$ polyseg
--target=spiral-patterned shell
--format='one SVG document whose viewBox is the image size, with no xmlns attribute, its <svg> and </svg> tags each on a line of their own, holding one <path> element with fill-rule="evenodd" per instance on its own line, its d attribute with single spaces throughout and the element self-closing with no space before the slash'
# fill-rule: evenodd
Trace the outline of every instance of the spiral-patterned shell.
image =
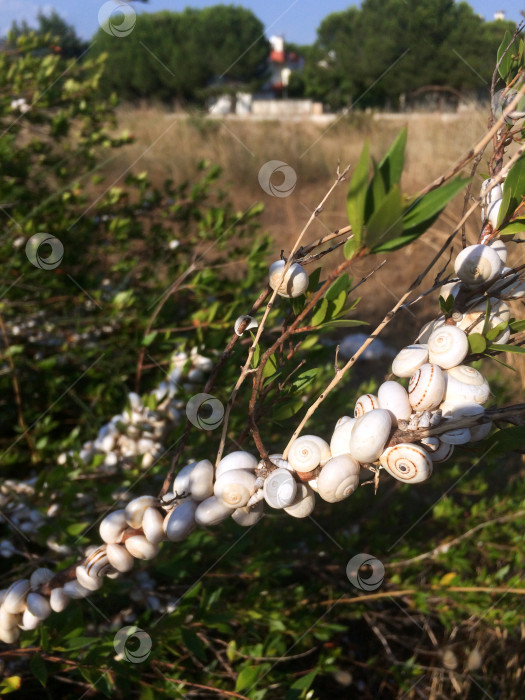
<svg viewBox="0 0 525 700">
<path fill-rule="evenodd" d="M 329 460 L 323 467 L 317 481 L 317 487 L 319 495 L 326 501 L 332 503 L 343 500 L 351 495 L 359 485 L 359 480 L 360 464 L 350 454 L 345 455 L 340 455 Z"/>
<path fill-rule="evenodd" d="M 246 469 L 239 469 L 225 472 L 216 479 L 214 486 L 214 495 L 225 503 L 228 507 L 235 508 L 245 506 L 255 490 L 256 476 Z"/>
<path fill-rule="evenodd" d="M 432 473 L 432 462 L 428 454 L 423 447 L 410 443 L 401 443 L 386 449 L 380 457 L 380 462 L 383 468 L 397 480 L 405 482 L 416 483 L 424 481 L 430 477 Z"/>
<path fill-rule="evenodd" d="M 446 380 L 443 372 L 436 364 L 426 363 L 411 376 L 408 390 L 410 403 L 415 411 L 419 411 L 432 410 L 438 407 L 442 400 L 445 392 Z"/>
<path fill-rule="evenodd" d="M 379 401 L 377 396 L 372 394 L 366 394 L 359 397 L 356 402 L 354 410 L 354 417 L 358 418 L 366 413 L 378 408 L 379 408 Z"/>
<path fill-rule="evenodd" d="M 425 344 L 413 344 L 402 349 L 394 359 L 392 366 L 392 372 L 399 377 L 410 377 L 415 372 L 424 364 L 428 362 L 428 346 Z"/>
<path fill-rule="evenodd" d="M 455 261 L 455 271 L 458 277 L 469 287 L 475 287 L 490 281 L 494 279 L 499 273 L 503 265 L 502 261 L 497 252 L 493 249 L 486 245 L 480 244 L 469 246 L 461 251 L 458 255 Z"/>
<path fill-rule="evenodd" d="M 292 473 L 286 469 L 278 468 L 270 473 L 266 479 L 263 488 L 265 501 L 273 508 L 280 509 L 291 506 L 295 499 L 297 491 L 297 484 Z"/>
<path fill-rule="evenodd" d="M 296 439 L 292 444 L 288 453 L 288 462 L 296 472 L 306 472 L 313 471 L 317 467 L 326 463 L 331 458 L 330 448 L 327 442 L 318 436 L 312 435 L 304 435 Z"/>
<path fill-rule="evenodd" d="M 458 405 L 476 403 L 483 404 L 488 400 L 490 393 L 489 384 L 482 374 L 474 368 L 465 365 L 461 365 L 450 369 L 446 373 L 446 385 L 445 402 Z"/>
<path fill-rule="evenodd" d="M 468 354 L 469 347 L 468 340 L 466 333 L 458 327 L 450 325 L 445 325 L 433 331 L 428 341 L 429 355 L 429 362 L 437 365 L 443 369 L 448 369 L 456 366 L 460 364 Z"/>
</svg>

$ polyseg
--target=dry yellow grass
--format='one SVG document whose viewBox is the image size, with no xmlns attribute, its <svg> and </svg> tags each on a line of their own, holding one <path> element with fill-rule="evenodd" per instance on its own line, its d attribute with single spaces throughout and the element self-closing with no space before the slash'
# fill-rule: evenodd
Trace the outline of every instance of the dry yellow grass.
<svg viewBox="0 0 525 700">
<path fill-rule="evenodd" d="M 237 208 L 242 210 L 258 201 L 263 202 L 262 229 L 271 233 L 275 243 L 273 254 L 289 249 L 301 228 L 332 182 L 339 161 L 342 165 L 357 162 L 365 138 L 370 140 L 372 154 L 379 159 L 403 125 L 408 124 L 408 139 L 405 170 L 402 183 L 403 191 L 411 195 L 444 172 L 474 145 L 486 131 L 487 110 L 480 108 L 457 114 L 379 115 L 357 114 L 327 125 L 304 121 L 259 121 L 232 119 L 211 119 L 200 116 L 176 115 L 158 107 L 146 106 L 139 108 L 122 106 L 119 111 L 119 125 L 129 130 L 136 138 L 135 143 L 122 151 L 111 164 L 107 174 L 113 181 L 133 163 L 133 171 L 147 170 L 155 184 L 171 177 L 176 182 L 197 177 L 197 161 L 205 159 L 224 168 L 223 180 Z M 388 264 L 359 292 L 364 296 L 358 314 L 372 323 L 379 321 L 441 245 L 460 217 L 464 196 L 459 195 L 429 232 L 417 244 L 388 256 Z M 283 198 L 269 196 L 260 188 L 257 177 L 260 167 L 269 160 L 281 160 L 292 166 L 297 174 L 297 186 L 290 196 Z M 346 186 L 339 187 L 308 234 L 308 240 L 314 240 L 328 231 L 346 225 Z M 415 309 L 401 313 L 388 336 L 411 340 L 423 322 L 436 314 L 436 293 Z M 473 243 L 479 233 L 479 215 L 476 211 L 467 224 L 467 239 Z M 368 259 L 353 267 L 354 278 L 359 278 L 376 264 L 378 260 Z M 479 169 L 474 189 L 476 194 L 481 176 L 487 169 L 485 159 Z M 522 253 L 510 244 L 511 262 L 516 263 Z M 331 258 L 331 265 L 343 258 L 339 250 Z M 428 277 L 429 287 L 434 275 Z"/>
</svg>

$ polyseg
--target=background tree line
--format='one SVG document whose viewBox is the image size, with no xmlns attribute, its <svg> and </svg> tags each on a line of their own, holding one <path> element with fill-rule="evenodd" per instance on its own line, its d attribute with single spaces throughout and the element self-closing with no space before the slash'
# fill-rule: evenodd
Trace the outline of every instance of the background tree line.
<svg viewBox="0 0 525 700">
<path fill-rule="evenodd" d="M 355 103 L 358 107 L 397 105 L 401 96 L 428 85 L 436 85 L 470 93 L 485 93 L 490 80 L 492 60 L 506 28 L 514 32 L 514 22 L 500 20 L 487 22 L 477 15 L 468 3 L 451 0 L 364 0 L 360 9 L 354 6 L 326 17 L 318 28 L 316 41 L 310 46 L 288 45 L 305 57 L 304 71 L 292 73 L 288 93 L 291 97 L 310 97 L 335 110 Z M 78 57 L 89 47 L 90 52 L 107 54 L 106 66 L 100 88 L 104 95 L 115 93 L 123 100 L 153 99 L 168 103 L 183 102 L 202 104 L 209 94 L 235 90 L 256 91 L 263 87 L 268 77 L 269 44 L 264 35 L 264 26 L 254 13 L 242 7 L 217 5 L 206 9 L 141 14 L 132 32 L 119 40 L 100 29 L 89 43 L 80 40 L 73 29 L 54 12 L 49 16 L 39 15 L 38 33 L 55 35 L 64 55 Z M 27 24 L 13 25 L 10 40 L 28 30 Z"/>
</svg>

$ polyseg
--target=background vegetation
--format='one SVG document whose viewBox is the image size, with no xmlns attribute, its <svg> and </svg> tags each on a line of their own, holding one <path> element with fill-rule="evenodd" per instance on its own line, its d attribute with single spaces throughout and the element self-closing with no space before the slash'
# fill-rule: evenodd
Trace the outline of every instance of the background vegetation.
<svg viewBox="0 0 525 700">
<path fill-rule="evenodd" d="M 169 465 L 169 453 L 143 478 L 138 459 L 112 474 L 101 473 L 99 462 L 81 463 L 78 451 L 110 416 L 122 411 L 129 390 L 148 391 L 160 382 L 172 351 L 196 346 L 212 357 L 230 336 L 232 323 L 256 298 L 266 273 L 269 252 L 286 244 L 260 233 L 262 193 L 238 193 L 243 171 L 213 124 L 198 120 L 177 124 L 152 146 L 148 112 L 122 115 L 134 130 L 122 133 L 116 127 L 112 102 L 101 101 L 100 86 L 106 69 L 103 56 L 65 63 L 50 37 L 23 34 L 14 50 L 0 54 L 0 193 L 2 230 L 0 252 L 3 261 L 1 411 L 2 509 L 6 516 L 22 506 L 39 515 L 27 538 L 4 521 L 1 536 L 12 545 L 1 586 L 41 565 L 61 568 L 73 563 L 80 549 L 98 538 L 85 528 L 130 489 L 134 495 L 157 492 Z M 276 511 L 247 533 L 233 523 L 195 532 L 184 544 L 165 546 L 158 558 L 89 598 L 50 618 L 46 627 L 24 635 L 20 648 L 1 650 L 2 692 L 28 697 L 45 692 L 50 697 L 167 697 L 330 698 L 358 695 L 365 698 L 520 698 L 522 686 L 523 550 L 523 464 L 495 442 L 463 449 L 419 488 L 383 481 L 377 495 L 367 486 L 339 505 L 319 507 L 313 520 L 294 521 Z M 314 209 L 335 167 L 338 145 L 371 135 L 375 154 L 384 153 L 394 127 L 344 121 L 300 177 L 309 183 L 308 198 L 265 200 L 274 220 L 293 207 L 289 229 L 303 216 L 301 202 Z M 418 159 L 433 140 L 431 167 L 440 170 L 475 141 L 480 117 L 475 111 L 465 122 L 453 123 L 445 151 L 428 122 L 419 123 L 409 148 L 406 190 L 412 191 L 429 180 L 429 169 Z M 326 434 L 361 392 L 372 391 L 384 379 L 387 363 L 369 364 L 357 370 L 316 419 L 316 431 Z M 383 560 L 387 574 L 382 588 L 361 600 L 345 575 L 346 562 L 355 552 L 369 552 Z M 113 636 L 123 624 L 136 624 L 152 636 L 152 654 L 137 666 L 115 658 Z M 64 262 L 52 272 L 33 267 L 24 253 L 25 241 L 38 230 L 52 233 L 64 243 Z M 293 388 L 303 396 L 316 393 L 333 371 L 332 357 L 319 333 L 311 333 L 302 348 L 309 366 L 318 370 L 315 379 Z M 260 420 L 265 441 L 278 447 L 296 424 L 274 400 Z M 493 364 L 483 367 L 494 391 L 494 405 L 509 402 L 520 388 L 512 373 Z M 365 298 L 352 317 L 367 321 L 393 304 L 379 308 L 378 285 L 358 290 Z M 216 449 L 219 435 L 193 432 L 187 458 L 211 457 Z M 227 398 L 247 346 L 242 343 L 221 377 L 218 398 Z M 392 341 L 398 348 L 414 336 L 425 314 L 394 325 Z M 243 398 L 232 419 L 230 434 L 251 450 Z M 311 135 L 307 127 L 281 139 L 296 163 Z M 188 275 L 154 320 L 157 333 L 145 333 L 159 299 L 182 275 Z M 257 163 L 267 160 L 268 136 L 253 133 L 242 137 L 258 145 Z M 191 167 L 190 143 L 201 148 L 214 156 Z M 428 247 L 434 248 L 447 219 L 427 233 Z M 137 361 L 145 348 L 149 357 L 137 385 Z M 276 327 L 289 307 L 278 306 L 268 327 Z M 213 150 L 222 144 L 225 172 L 221 175 Z M 8 480 L 33 480 L 19 493 Z M 16 97 L 32 107 L 24 113 L 11 105 Z M 413 278 L 404 253 L 403 277 Z M 135 161 L 148 145 L 150 161 Z M 258 172 L 247 155 L 244 172 Z M 431 257 L 422 240 L 418 255 Z M 176 430 L 166 444 L 175 444 L 180 434 Z M 187 161 L 174 162 L 183 148 Z"/>
</svg>

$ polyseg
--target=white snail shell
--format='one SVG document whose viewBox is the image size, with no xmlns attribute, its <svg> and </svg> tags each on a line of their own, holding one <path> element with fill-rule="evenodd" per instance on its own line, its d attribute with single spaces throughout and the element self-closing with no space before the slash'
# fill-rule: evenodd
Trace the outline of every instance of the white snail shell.
<svg viewBox="0 0 525 700">
<path fill-rule="evenodd" d="M 31 592 L 27 595 L 26 604 L 27 610 L 35 617 L 41 620 L 45 619 L 52 613 L 50 603 L 47 597 L 37 593 Z"/>
<path fill-rule="evenodd" d="M 462 320 L 458 323 L 458 327 L 465 330 L 471 326 L 475 321 L 480 320 L 483 324 L 486 316 L 487 300 L 488 299 L 484 298 L 481 301 L 469 307 L 463 316 Z M 490 314 L 491 320 L 494 316 L 498 316 L 503 320 L 510 320 L 510 309 L 506 303 L 496 297 L 490 297 Z M 480 319 L 481 313 L 484 316 Z"/>
<path fill-rule="evenodd" d="M 89 575 L 83 565 L 77 566 L 75 571 L 78 582 L 85 588 L 93 591 L 97 590 L 101 587 L 103 583 L 103 579 L 99 577 L 94 577 Z"/>
<path fill-rule="evenodd" d="M 331 456 L 330 448 L 327 442 L 318 436 L 312 435 L 305 435 L 297 438 L 291 445 L 288 455 L 288 462 L 296 472 L 307 472 L 312 471 L 319 466 L 325 464 Z"/>
<path fill-rule="evenodd" d="M 49 581 L 54 577 L 54 572 L 49 569 L 44 567 L 40 567 L 33 572 L 30 577 L 30 585 L 32 589 L 34 589 L 40 586 L 45 584 Z"/>
<path fill-rule="evenodd" d="M 214 495 L 225 503 L 228 507 L 235 508 L 245 506 L 255 490 L 256 476 L 246 469 L 239 469 L 237 470 L 230 470 L 220 475 L 216 480 L 214 486 Z"/>
<path fill-rule="evenodd" d="M 432 473 L 432 461 L 424 448 L 418 445 L 410 443 L 401 443 L 386 449 L 380 457 L 380 462 L 384 469 L 392 476 L 400 481 L 414 483 L 422 482 L 429 478 Z"/>
<path fill-rule="evenodd" d="M 20 579 L 22 580 L 15 581 L 7 590 L 2 606 L 5 611 L 12 614 L 23 613 L 26 607 L 26 599 L 27 595 L 30 590 L 30 582 L 26 579 Z"/>
<path fill-rule="evenodd" d="M 198 525 L 205 526 L 215 525 L 219 523 L 232 515 L 232 508 L 226 505 L 222 500 L 212 496 L 198 504 L 195 514 L 195 520 Z"/>
<path fill-rule="evenodd" d="M 466 333 L 458 327 L 450 325 L 445 325 L 440 328 L 433 331 L 428 341 L 429 355 L 429 363 L 438 365 L 441 369 L 447 369 L 459 365 L 464 360 L 468 353 L 469 349 L 468 339 Z"/>
<path fill-rule="evenodd" d="M 234 330 L 236 334 L 240 337 L 246 331 L 258 327 L 258 321 L 254 318 L 248 315 L 242 315 L 237 318 L 234 325 Z M 242 332 L 240 332 L 240 326 L 246 324 Z"/>
<path fill-rule="evenodd" d="M 281 509 L 292 505 L 295 499 L 297 491 L 297 483 L 292 473 L 286 469 L 278 468 L 270 473 L 265 480 L 263 489 L 264 499 L 270 507 L 277 509 Z"/>
<path fill-rule="evenodd" d="M 442 315 L 436 319 L 428 322 L 420 329 L 416 342 L 418 344 L 427 344 L 430 336 L 433 331 L 445 324 L 446 320 L 444 316 Z"/>
<path fill-rule="evenodd" d="M 72 580 L 64 583 L 63 589 L 69 598 L 76 599 L 80 599 L 89 596 L 92 591 L 86 588 L 80 584 L 78 580 Z"/>
<path fill-rule="evenodd" d="M 111 572 L 111 566 L 109 563 L 107 556 L 107 545 L 102 545 L 91 552 L 86 557 L 83 565 L 87 574 L 92 577 L 102 577 Z"/>
<path fill-rule="evenodd" d="M 494 201 L 486 207 L 486 216 L 493 229 L 497 229 L 497 224 L 498 216 L 501 208 L 502 200 L 501 198 Z M 492 194 L 492 192 L 488 194 Z"/>
<path fill-rule="evenodd" d="M 127 538 L 124 544 L 129 553 L 135 558 L 145 560 L 149 560 L 155 557 L 158 553 L 159 549 L 159 545 L 148 541 L 144 535 L 137 535 Z"/>
<path fill-rule="evenodd" d="M 503 265 L 498 253 L 487 245 L 478 244 L 469 246 L 459 253 L 455 261 L 455 271 L 458 277 L 469 287 L 476 287 L 492 280 L 498 275 Z"/>
<path fill-rule="evenodd" d="M 440 448 L 441 442 L 438 437 L 434 436 L 430 436 L 421 439 L 421 443 L 425 450 L 430 454 L 432 459 L 432 454 L 436 452 Z"/>
<path fill-rule="evenodd" d="M 489 247 L 495 251 L 499 256 L 503 264 L 505 264 L 507 259 L 507 250 L 506 246 L 504 242 L 501 238 L 496 238 L 488 243 Z"/>
<path fill-rule="evenodd" d="M 158 499 L 152 496 L 144 495 L 131 500 L 127 505 L 125 509 L 125 518 L 128 525 L 134 529 L 138 529 L 142 526 L 142 521 L 145 510 L 149 507 L 158 504 Z"/>
<path fill-rule="evenodd" d="M 323 467 L 317 479 L 317 486 L 319 495 L 326 501 L 330 503 L 340 502 L 351 495 L 359 485 L 360 463 L 349 454 L 334 457 L 327 462 Z"/>
<path fill-rule="evenodd" d="M 402 385 L 395 381 L 386 381 L 379 387 L 378 396 L 379 407 L 383 409 L 387 410 L 391 413 L 393 427 L 396 427 L 399 420 L 409 420 L 412 410 L 407 391 Z"/>
<path fill-rule="evenodd" d="M 108 514 L 101 522 L 99 528 L 99 533 L 102 540 L 107 543 L 117 543 L 121 541 L 123 533 L 128 526 L 124 509 L 119 509 Z"/>
<path fill-rule="evenodd" d="M 290 470 L 293 470 L 288 461 L 283 459 L 283 455 L 280 453 L 275 454 L 268 455 L 270 460 L 276 467 L 283 468 Z M 264 461 L 258 464 L 260 467 L 264 467 Z"/>
<path fill-rule="evenodd" d="M 332 457 L 335 457 L 342 454 L 348 454 L 350 451 L 350 439 L 354 424 L 356 423 L 357 418 L 344 417 L 349 419 L 341 423 L 341 418 L 338 422 L 331 438 L 330 445 L 330 450 Z"/>
<path fill-rule="evenodd" d="M 476 403 L 483 404 L 488 400 L 490 393 L 489 385 L 487 381 L 480 372 L 469 366 L 461 365 L 446 371 L 446 390 L 444 399 L 447 404 L 467 404 Z"/>
<path fill-rule="evenodd" d="M 23 614 L 21 623 L 20 628 L 25 631 L 36 629 L 40 624 L 42 620 L 38 617 L 32 614 L 29 609 L 26 609 Z"/>
<path fill-rule="evenodd" d="M 457 428 L 440 434 L 440 438 L 442 443 L 454 445 L 459 445 L 469 443 L 471 438 L 471 434 L 469 428 Z"/>
<path fill-rule="evenodd" d="M 350 440 L 350 453 L 357 460 L 362 463 L 370 463 L 375 461 L 383 451 L 385 445 L 390 435 L 392 427 L 392 422 L 390 412 L 384 409 L 374 409 L 373 411 L 366 413 L 357 420 L 353 428 Z"/>
<path fill-rule="evenodd" d="M 263 508 L 263 502 L 262 500 L 250 508 L 243 507 L 235 510 L 232 514 L 232 519 L 239 525 L 246 527 L 254 526 L 264 515 Z"/>
<path fill-rule="evenodd" d="M 493 178 L 488 178 L 482 182 L 480 192 L 480 196 L 484 203 L 489 204 L 502 198 L 502 185 L 499 183 L 493 186 L 490 191 L 486 193 L 487 190 L 493 182 Z"/>
<path fill-rule="evenodd" d="M 108 560 L 112 567 L 119 572 L 125 573 L 132 569 L 134 564 L 134 560 L 132 556 L 123 545 L 117 544 L 108 544 L 106 550 Z"/>
<path fill-rule="evenodd" d="M 0 640 L 7 644 L 13 644 L 19 639 L 21 632 L 20 628 L 18 626 L 12 627 L 7 628 L 2 626 L 0 629 Z"/>
<path fill-rule="evenodd" d="M 434 410 L 442 402 L 445 391 L 446 379 L 443 371 L 437 365 L 430 363 L 426 363 L 415 372 L 410 379 L 408 393 L 411 406 L 417 411 Z"/>
<path fill-rule="evenodd" d="M 445 409 L 442 413 L 448 417 L 455 418 L 482 415 L 485 411 L 484 409 L 480 404 L 474 403 L 473 404 L 453 405 L 444 405 Z M 481 440 L 488 436 L 492 428 L 492 421 L 475 425 L 469 427 L 470 435 L 470 442 L 473 442 Z"/>
<path fill-rule="evenodd" d="M 366 413 L 375 409 L 379 408 L 379 401 L 377 396 L 372 394 L 366 394 L 359 397 L 355 403 L 354 414 L 354 418 L 358 418 Z"/>
<path fill-rule="evenodd" d="M 292 298 L 297 297 L 303 294 L 308 290 L 309 280 L 308 274 L 304 268 L 297 263 L 292 263 L 283 280 L 283 271 L 285 264 L 284 260 L 275 261 L 270 267 L 269 272 L 269 283 L 271 288 L 277 291 L 278 295 L 287 298 Z"/>
<path fill-rule="evenodd" d="M 52 588 L 49 600 L 51 609 L 57 613 L 62 612 L 67 606 L 70 600 L 70 598 L 66 592 L 64 591 L 62 587 Z"/>
<path fill-rule="evenodd" d="M 402 349 L 394 359 L 392 366 L 392 371 L 396 376 L 406 378 L 411 376 L 424 364 L 428 362 L 429 352 L 427 344 L 413 344 Z"/>
<path fill-rule="evenodd" d="M 449 282 L 441 287 L 440 290 L 439 295 L 445 300 L 451 296 L 455 299 L 461 288 L 461 282 Z"/>
<path fill-rule="evenodd" d="M 17 627 L 22 613 L 11 613 L 6 610 L 2 605 L 0 608 L 0 629 L 7 629 Z"/>
<path fill-rule="evenodd" d="M 289 515 L 295 518 L 304 518 L 309 516 L 313 511 L 315 507 L 315 494 L 311 487 L 303 483 L 299 483 L 297 486 L 297 490 L 295 498 L 292 504 L 284 508 L 284 511 Z"/>
<path fill-rule="evenodd" d="M 433 463 L 438 463 L 446 461 L 451 457 L 454 451 L 454 445 L 450 444 L 444 443 L 440 441 L 438 449 L 431 453 L 430 452 L 430 457 Z"/>
<path fill-rule="evenodd" d="M 177 475 L 174 482 L 173 492 L 179 495 L 183 494 L 191 495 L 192 499 L 199 502 L 213 495 L 213 487 L 214 469 L 213 464 L 207 459 L 184 466 Z"/>
<path fill-rule="evenodd" d="M 196 516 L 197 504 L 191 500 L 186 500 L 178 505 L 175 509 L 166 515 L 164 522 L 164 527 L 167 538 L 173 542 L 178 542 L 183 540 L 192 532 L 196 525 Z"/>
<path fill-rule="evenodd" d="M 258 460 L 251 454 L 245 451 L 235 451 L 230 453 L 221 459 L 216 468 L 216 478 L 217 478 L 227 471 L 235 469 L 241 469 L 254 470 L 258 464 Z"/>
<path fill-rule="evenodd" d="M 485 439 L 490 433 L 494 424 L 491 421 L 470 427 L 471 442 L 479 441 Z"/>
<path fill-rule="evenodd" d="M 165 533 L 163 527 L 164 517 L 158 509 L 154 507 L 146 508 L 142 522 L 142 527 L 145 537 L 152 543 L 157 544 L 165 539 Z"/>
</svg>

